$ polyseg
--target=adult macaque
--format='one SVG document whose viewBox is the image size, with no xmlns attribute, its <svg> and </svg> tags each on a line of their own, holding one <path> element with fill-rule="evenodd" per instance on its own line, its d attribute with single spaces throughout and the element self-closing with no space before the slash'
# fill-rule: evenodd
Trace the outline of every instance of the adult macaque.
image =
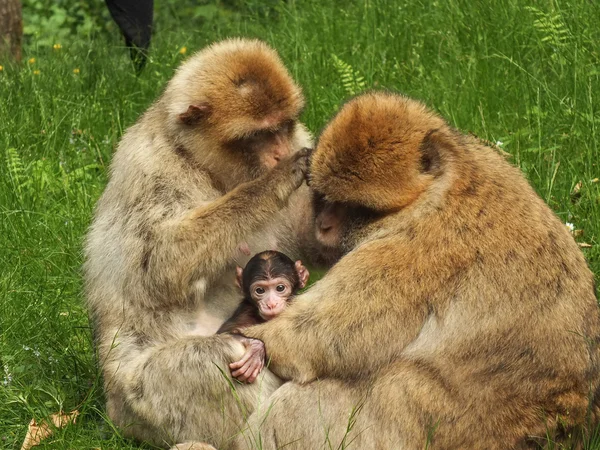
<svg viewBox="0 0 600 450">
<path fill-rule="evenodd" d="M 272 395 L 268 413 L 254 413 L 249 423 L 260 431 L 261 448 L 307 449 L 351 447 L 363 449 L 524 449 L 547 437 L 559 441 L 579 427 L 597 423 L 600 365 L 599 353 L 600 325 L 592 274 L 568 230 L 528 184 L 520 171 L 491 149 L 451 128 L 444 120 L 415 101 L 394 94 L 370 93 L 348 102 L 324 130 L 311 161 L 311 186 L 315 193 L 317 236 L 332 259 L 341 258 L 332 269 L 273 321 L 245 329 L 245 335 L 265 341 L 272 372 L 289 381 Z M 248 433 L 236 443 L 242 449 L 259 434 Z"/>
<path fill-rule="evenodd" d="M 163 445 L 200 439 L 223 448 L 237 431 L 244 416 L 281 383 L 267 369 L 262 372 L 260 383 L 236 385 L 236 394 L 231 393 L 228 364 L 240 360 L 247 347 L 262 347 L 262 342 L 215 332 L 239 305 L 239 293 L 233 282 L 235 265 L 249 253 L 277 247 L 296 258 L 301 256 L 301 245 L 311 237 L 308 188 L 301 188 L 308 163 L 308 150 L 299 150 L 311 144 L 310 136 L 298 119 L 304 103 L 300 90 L 282 64 L 276 52 L 260 41 L 233 39 L 209 46 L 183 63 L 160 97 L 123 136 L 112 162 L 109 182 L 100 200 L 87 238 L 85 271 L 87 302 L 94 326 L 99 359 L 104 378 L 108 415 L 125 435 Z M 238 376 L 241 381 L 248 381 L 251 374 Z"/>
</svg>

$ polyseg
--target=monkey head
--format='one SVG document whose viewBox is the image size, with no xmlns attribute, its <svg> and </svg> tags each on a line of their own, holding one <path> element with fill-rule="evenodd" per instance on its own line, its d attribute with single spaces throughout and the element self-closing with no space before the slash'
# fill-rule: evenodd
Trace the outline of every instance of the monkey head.
<svg viewBox="0 0 600 450">
<path fill-rule="evenodd" d="M 259 315 L 265 320 L 270 320 L 281 313 L 298 290 L 306 286 L 309 277 L 309 273 L 299 260 L 295 262 L 284 254 L 276 251 L 266 251 L 257 254 L 251 258 L 244 269 L 237 267 L 237 284 L 241 288 L 246 299 L 250 300 L 257 306 Z"/>
<path fill-rule="evenodd" d="M 446 147 L 452 147 L 453 132 L 443 120 L 429 111 L 420 103 L 402 96 L 389 93 L 373 92 L 356 97 L 344 105 L 323 131 L 312 157 L 310 172 L 310 184 L 314 197 L 315 227 L 316 239 L 322 244 L 324 256 L 333 262 L 354 247 L 361 239 L 377 230 L 377 222 L 386 217 L 409 208 L 422 198 L 422 194 L 431 189 L 436 179 L 443 173 L 445 162 L 451 155 Z"/>
<path fill-rule="evenodd" d="M 301 147 L 310 146 L 308 133 L 298 121 L 304 102 L 300 87 L 294 82 L 276 52 L 265 43 L 257 40 L 231 39 L 211 45 L 194 55 L 180 67 L 166 89 L 163 100 L 168 113 L 168 124 L 172 137 L 198 161 L 218 175 L 220 171 L 228 179 L 232 179 L 239 183 L 255 177 L 263 171 L 274 166 L 282 159 Z"/>
</svg>

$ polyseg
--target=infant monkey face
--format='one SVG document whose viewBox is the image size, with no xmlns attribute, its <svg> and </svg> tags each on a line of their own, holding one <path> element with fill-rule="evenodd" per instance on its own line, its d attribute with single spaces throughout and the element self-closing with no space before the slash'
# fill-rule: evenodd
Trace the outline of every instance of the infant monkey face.
<svg viewBox="0 0 600 450">
<path fill-rule="evenodd" d="M 293 287 L 288 279 L 284 277 L 276 277 L 263 280 L 258 280 L 252 283 L 250 287 L 250 294 L 252 299 L 256 304 L 258 308 L 259 314 L 264 320 L 270 320 L 279 315 L 286 307 L 293 294 Z"/>
</svg>

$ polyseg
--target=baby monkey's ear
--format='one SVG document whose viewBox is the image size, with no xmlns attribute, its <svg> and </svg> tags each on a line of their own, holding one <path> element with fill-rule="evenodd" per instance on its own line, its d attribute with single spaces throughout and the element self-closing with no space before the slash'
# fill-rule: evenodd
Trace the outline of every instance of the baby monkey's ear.
<svg viewBox="0 0 600 450">
<path fill-rule="evenodd" d="M 242 280 L 243 270 L 240 266 L 236 266 L 236 285 L 242 290 L 243 290 L 242 285 Z"/>
<path fill-rule="evenodd" d="M 295 268 L 297 272 L 299 279 L 299 284 L 298 288 L 300 289 L 305 287 L 308 281 L 310 275 L 308 269 L 302 264 L 301 260 L 297 260 L 295 263 Z"/>
</svg>

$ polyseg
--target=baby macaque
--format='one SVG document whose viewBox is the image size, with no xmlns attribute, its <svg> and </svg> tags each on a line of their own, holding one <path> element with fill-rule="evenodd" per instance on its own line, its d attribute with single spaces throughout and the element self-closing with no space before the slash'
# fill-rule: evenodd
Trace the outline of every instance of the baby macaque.
<svg viewBox="0 0 600 450">
<path fill-rule="evenodd" d="M 254 255 L 248 262 L 245 268 L 237 267 L 237 283 L 242 291 L 244 297 L 240 305 L 234 313 L 221 327 L 217 333 L 227 333 L 242 334 L 242 330 L 249 326 L 266 322 L 278 316 L 286 307 L 298 290 L 306 286 L 309 276 L 309 272 L 300 260 L 294 262 L 287 256 L 281 252 L 268 250 Z"/>
</svg>

